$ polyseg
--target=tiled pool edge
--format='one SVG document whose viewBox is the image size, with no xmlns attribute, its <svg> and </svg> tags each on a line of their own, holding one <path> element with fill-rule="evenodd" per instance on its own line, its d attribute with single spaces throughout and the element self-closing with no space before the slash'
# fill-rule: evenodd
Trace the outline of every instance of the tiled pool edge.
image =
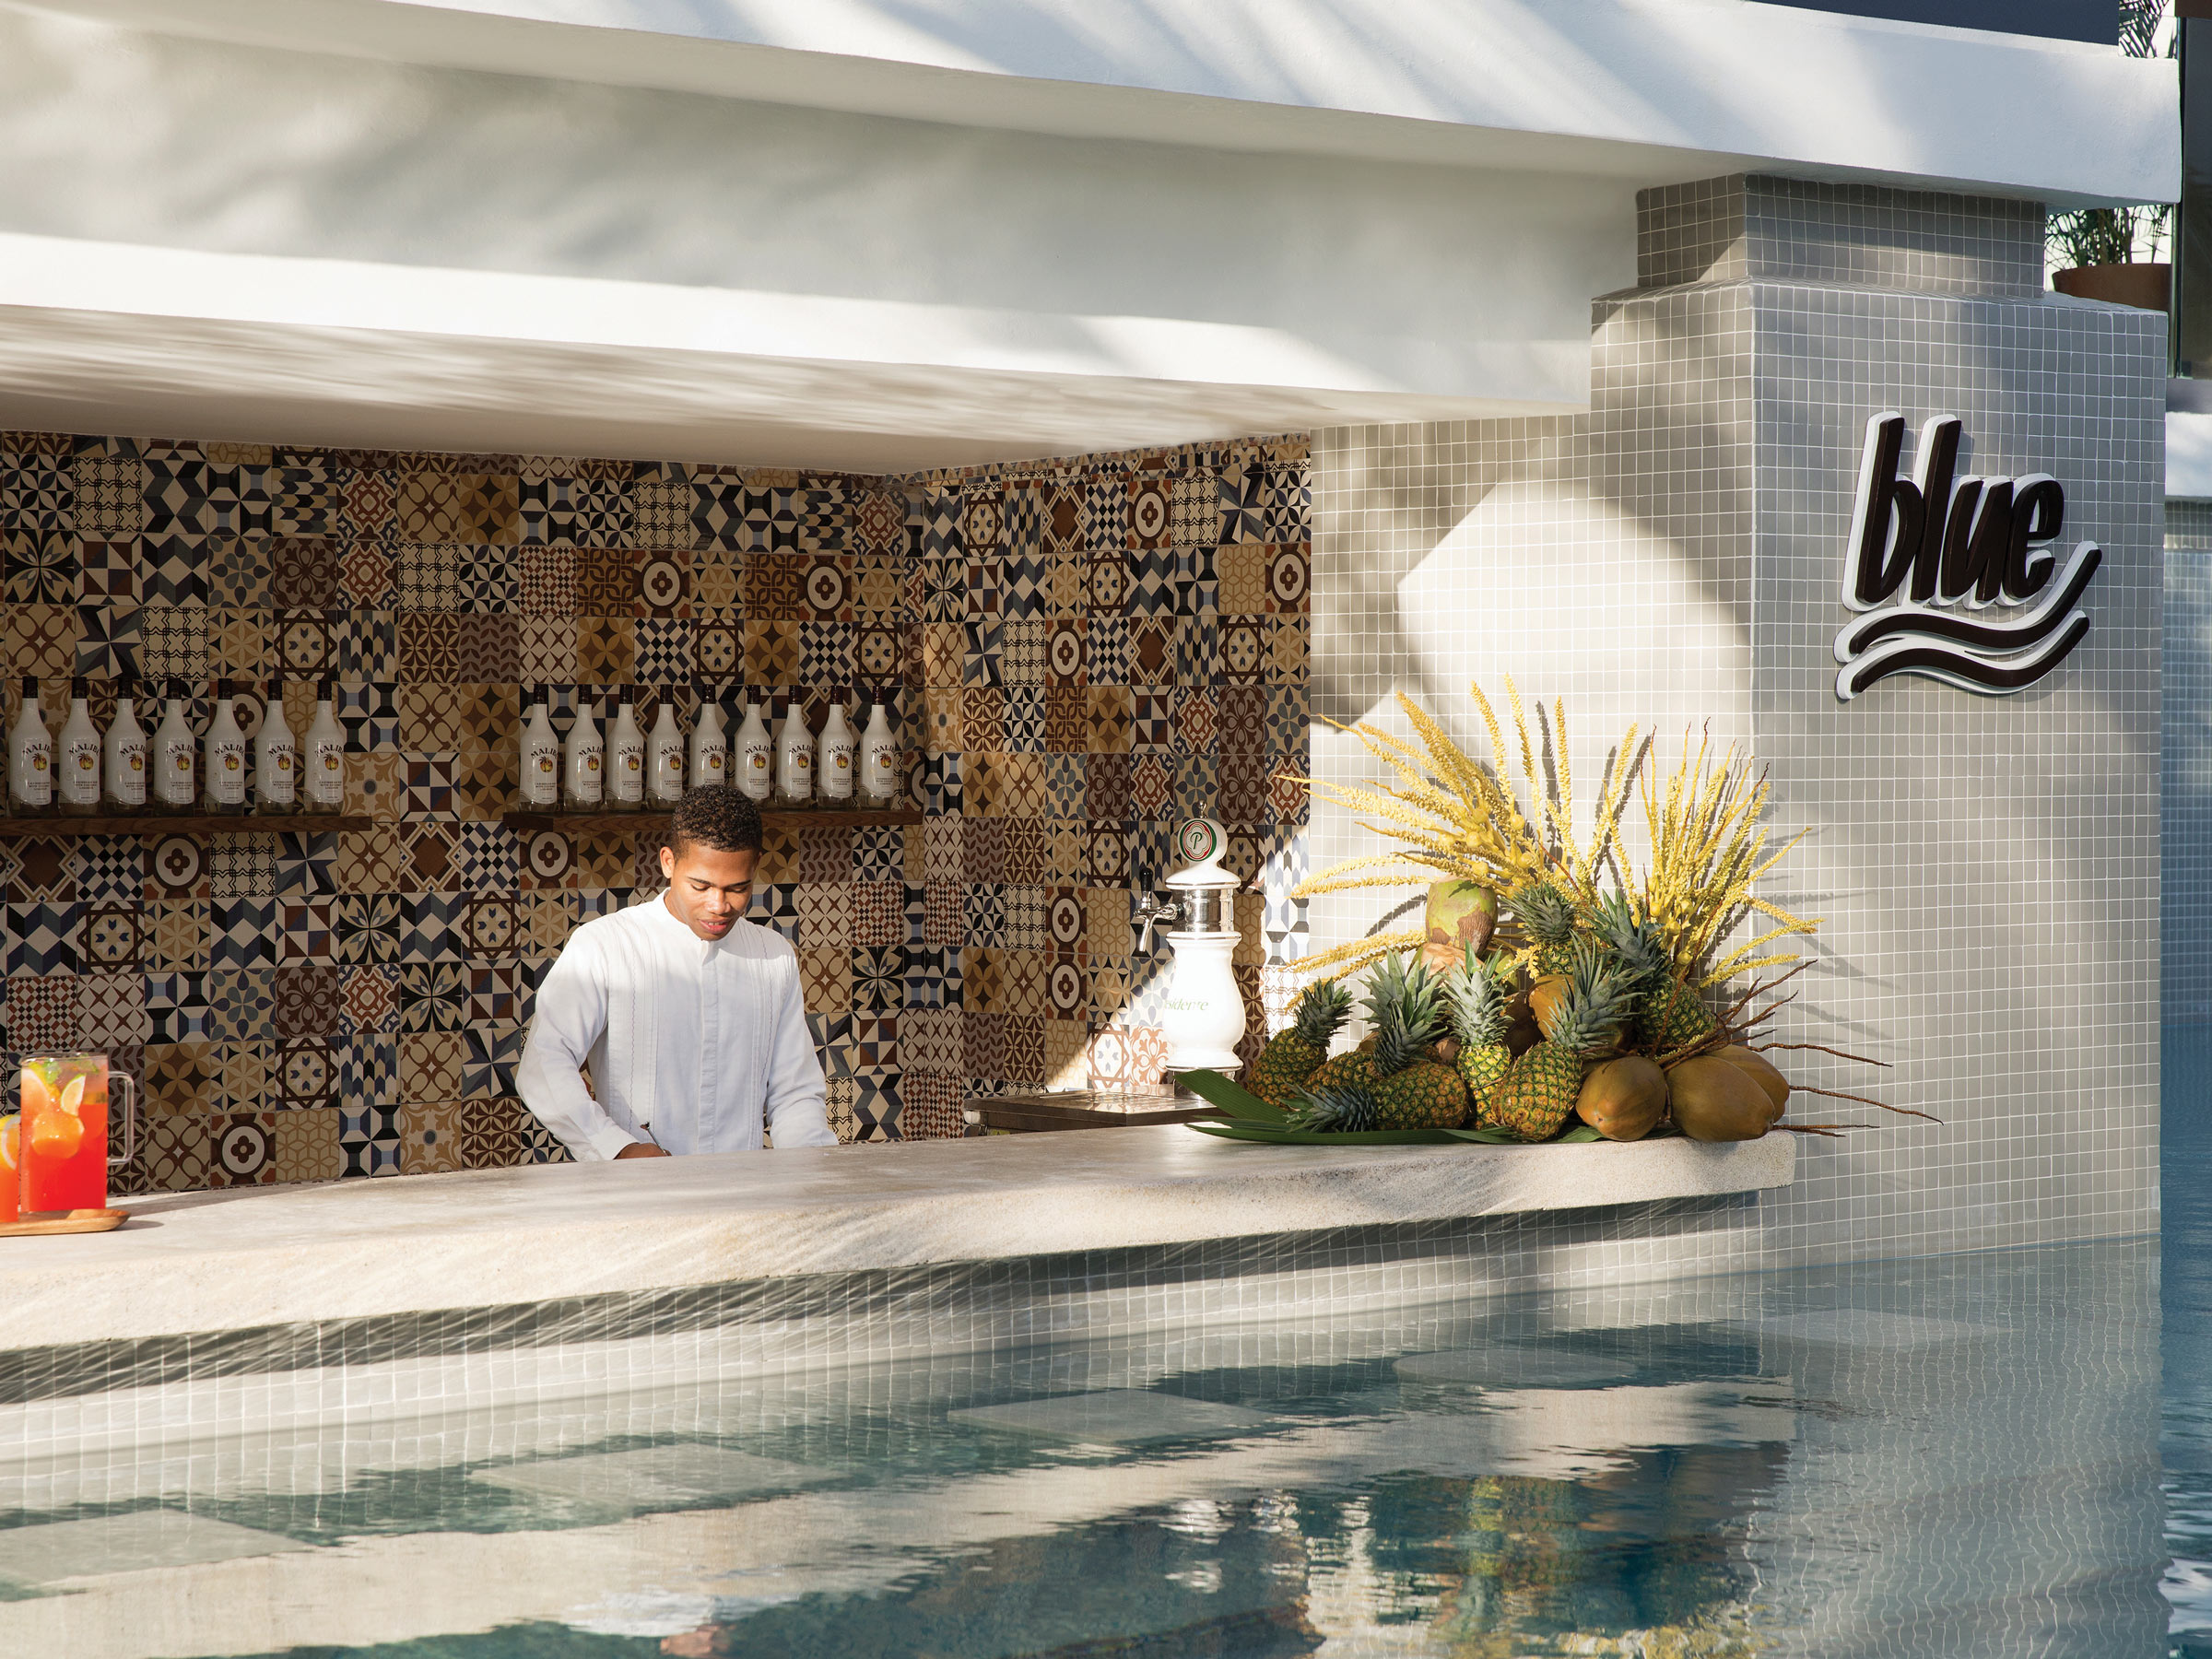
<svg viewBox="0 0 2212 1659">
<path fill-rule="evenodd" d="M 132 1436 L 272 1429 L 338 1414 L 404 1415 L 801 1368 L 865 1365 L 1123 1335 L 1147 1329 L 1263 1324 L 1676 1277 L 1684 1270 L 1674 1253 L 1690 1243 L 1707 1273 L 1729 1272 L 1756 1218 L 1754 1193 L 1647 1204 L 781 1278 L 656 1291 L 0 1353 L 0 1447 L 100 1443 Z"/>
</svg>

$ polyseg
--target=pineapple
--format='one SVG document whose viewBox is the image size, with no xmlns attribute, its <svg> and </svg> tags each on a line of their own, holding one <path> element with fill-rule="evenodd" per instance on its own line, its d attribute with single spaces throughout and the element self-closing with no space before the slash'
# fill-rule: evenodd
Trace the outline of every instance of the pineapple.
<svg viewBox="0 0 2212 1659">
<path fill-rule="evenodd" d="M 1362 1088 L 1322 1087 L 1296 1096 L 1287 1111 L 1289 1126 L 1312 1131 L 1351 1133 L 1366 1132 L 1378 1128 L 1374 1098 Z"/>
<path fill-rule="evenodd" d="M 1364 1088 L 1371 1087 L 1373 1077 L 1371 1052 L 1354 1051 L 1329 1058 L 1309 1077 L 1304 1086 L 1308 1092 L 1330 1089 Z"/>
<path fill-rule="evenodd" d="M 1351 1001 L 1349 994 L 1336 980 L 1322 980 L 1307 989 L 1297 1005 L 1292 1026 L 1269 1042 L 1253 1067 L 1250 1080 L 1251 1091 L 1268 1104 L 1282 1108 L 1308 1081 L 1327 1058 L 1329 1045 L 1348 1013 Z"/>
<path fill-rule="evenodd" d="M 1556 1135 L 1575 1110 L 1587 1060 L 1613 1049 L 1635 1002 L 1620 971 L 1602 951 L 1585 948 L 1574 961 L 1570 991 L 1544 1029 L 1544 1039 L 1516 1060 L 1490 1100 L 1481 1124 L 1502 1129 L 1523 1142 L 1547 1141 Z"/>
<path fill-rule="evenodd" d="M 1371 1061 L 1377 1126 L 1386 1129 L 1454 1128 L 1465 1121 L 1468 1104 L 1465 1088 L 1454 1071 L 1430 1057 L 1427 1049 L 1443 1018 L 1441 989 L 1426 965 L 1418 962 L 1408 971 L 1402 958 L 1392 956 L 1378 966 L 1371 983 L 1370 1007 L 1377 1036 Z"/>
<path fill-rule="evenodd" d="M 1448 983 L 1453 1025 L 1461 1046 L 1454 1067 L 1469 1093 L 1474 1112 L 1478 1121 L 1512 1060 L 1505 1041 L 1509 1023 L 1506 1013 L 1506 986 L 1500 975 L 1500 964 L 1481 961 L 1470 947 L 1461 969 Z"/>
<path fill-rule="evenodd" d="M 1567 973 L 1579 920 L 1572 900 L 1549 882 L 1534 882 L 1518 888 L 1512 896 L 1512 908 L 1521 926 L 1536 947 L 1534 971 L 1538 977 Z"/>
<path fill-rule="evenodd" d="M 1664 1055 L 1704 1041 L 1717 1031 L 1717 1023 L 1698 993 L 1676 969 L 1660 931 L 1645 912 L 1625 894 L 1616 892 L 1601 901 L 1595 918 L 1597 934 L 1612 947 L 1640 1003 L 1633 1034 L 1637 1046 Z"/>
</svg>

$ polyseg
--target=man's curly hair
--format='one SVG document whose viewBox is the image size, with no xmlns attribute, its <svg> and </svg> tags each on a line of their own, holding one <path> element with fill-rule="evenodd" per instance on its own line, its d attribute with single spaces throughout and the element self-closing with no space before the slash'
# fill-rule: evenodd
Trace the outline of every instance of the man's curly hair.
<svg viewBox="0 0 2212 1659">
<path fill-rule="evenodd" d="M 686 794 L 672 814 L 666 844 L 680 857 L 688 845 L 723 852 L 761 852 L 764 848 L 763 826 L 758 806 L 735 786 L 722 784 L 699 788 Z"/>
</svg>

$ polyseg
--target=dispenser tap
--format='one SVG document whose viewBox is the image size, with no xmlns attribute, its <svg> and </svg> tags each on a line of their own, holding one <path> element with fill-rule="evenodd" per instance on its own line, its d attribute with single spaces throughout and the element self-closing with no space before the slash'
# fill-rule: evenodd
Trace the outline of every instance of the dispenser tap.
<svg viewBox="0 0 2212 1659">
<path fill-rule="evenodd" d="M 1172 925 L 1182 918 L 1183 905 L 1180 899 L 1162 900 L 1147 877 L 1140 875 L 1137 886 L 1137 901 L 1134 916 L 1141 924 L 1137 948 L 1147 955 L 1154 948 L 1154 933 L 1157 924 L 1163 923 Z"/>
</svg>

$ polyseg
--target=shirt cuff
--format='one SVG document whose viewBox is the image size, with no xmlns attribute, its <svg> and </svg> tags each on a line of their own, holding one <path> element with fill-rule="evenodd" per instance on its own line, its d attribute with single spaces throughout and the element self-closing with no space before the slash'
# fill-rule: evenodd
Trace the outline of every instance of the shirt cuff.
<svg viewBox="0 0 2212 1659">
<path fill-rule="evenodd" d="M 638 1137 L 618 1126 L 610 1123 L 606 1128 L 587 1136 L 587 1143 L 602 1159 L 612 1160 L 627 1147 L 638 1143 Z"/>
</svg>

